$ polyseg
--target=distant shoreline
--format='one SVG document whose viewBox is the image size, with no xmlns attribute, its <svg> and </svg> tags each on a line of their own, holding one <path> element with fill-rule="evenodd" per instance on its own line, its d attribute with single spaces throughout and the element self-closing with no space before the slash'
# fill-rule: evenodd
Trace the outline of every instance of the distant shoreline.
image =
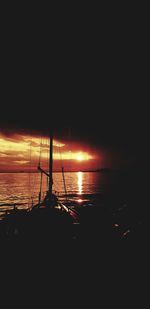
<svg viewBox="0 0 150 309">
<path fill-rule="evenodd" d="M 76 170 L 78 171 L 72 170 L 66 170 L 66 171 L 64 170 L 65 173 L 74 173 L 81 172 L 85 173 L 94 172 L 113 172 L 118 170 L 108 169 L 110 168 L 103 168 L 105 169 L 90 170 Z M 11 173 L 9 174 L 16 173 L 14 174 L 19 173 L 39 173 L 39 171 L 0 171 L 0 174 L 5 173 Z M 59 171 L 55 170 L 52 172 L 57 173 L 62 173 L 62 171 Z"/>
<path fill-rule="evenodd" d="M 21 172 L 23 171 L 0 171 L 0 174 L 6 173 L 13 174 L 17 174 L 15 173 L 20 174 L 29 174 L 36 173 L 34 174 L 38 173 L 39 175 L 39 172 L 37 171 L 30 171 L 32 172 L 27 171 Z M 101 172 L 99 171 L 94 170 L 92 171 L 93 170 L 89 171 L 85 171 L 80 170 L 76 171 L 63 171 L 66 173 L 72 173 L 85 172 L 83 173 L 88 172 Z M 53 171 L 53 173 L 62 173 L 62 171 Z"/>
</svg>

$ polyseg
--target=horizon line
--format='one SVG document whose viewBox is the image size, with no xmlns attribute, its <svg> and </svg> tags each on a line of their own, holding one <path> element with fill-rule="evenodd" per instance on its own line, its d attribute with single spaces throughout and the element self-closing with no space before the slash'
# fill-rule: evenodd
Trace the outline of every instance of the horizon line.
<svg viewBox="0 0 150 309">
<path fill-rule="evenodd" d="M 75 170 L 64 170 L 64 172 L 90 172 L 99 171 L 108 170 L 112 170 L 112 168 L 100 168 L 96 169 L 92 169 L 82 170 L 83 169 Z M 0 170 L 0 173 L 39 173 L 39 171 L 37 170 L 31 170 L 33 171 L 27 170 L 15 170 L 17 171 L 11 170 Z M 62 171 L 60 170 L 55 170 L 52 172 L 56 172 L 60 173 L 58 172 L 62 173 Z"/>
</svg>

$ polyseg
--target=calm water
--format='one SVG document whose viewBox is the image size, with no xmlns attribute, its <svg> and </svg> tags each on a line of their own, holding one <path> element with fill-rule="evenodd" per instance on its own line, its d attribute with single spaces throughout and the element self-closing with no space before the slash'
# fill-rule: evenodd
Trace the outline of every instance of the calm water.
<svg viewBox="0 0 150 309">
<path fill-rule="evenodd" d="M 0 173 L 0 205 L 2 208 L 5 204 L 14 205 L 15 204 L 27 206 L 32 203 L 32 199 L 36 203 L 38 195 L 40 184 L 40 174 L 36 173 L 30 173 L 32 174 L 24 173 Z M 102 173 L 90 172 L 73 172 L 69 173 L 65 173 L 65 177 L 67 192 L 71 197 L 76 199 L 82 196 L 102 193 L 106 189 L 108 181 Z M 54 184 L 53 188 L 62 199 L 64 192 L 64 186 L 62 177 L 62 173 L 54 173 L 53 178 Z M 43 178 L 43 186 L 42 190 L 43 194 L 47 189 L 47 180 L 45 176 Z"/>
<path fill-rule="evenodd" d="M 104 219 L 105 215 L 112 214 L 110 222 L 114 220 L 117 222 L 117 227 L 121 226 L 120 232 L 122 236 L 131 229 L 129 228 L 136 226 L 141 216 L 141 208 L 147 210 L 144 208 L 143 199 L 143 194 L 140 194 L 141 183 L 137 174 L 117 172 L 114 172 L 77 172 L 65 173 L 65 178 L 68 198 L 68 202 L 71 201 L 71 205 L 75 207 L 80 212 L 81 216 L 93 206 L 95 210 L 95 215 Z M 36 173 L 0 173 L 0 220 L 2 220 L 6 212 L 10 212 L 15 206 L 19 209 L 30 207 L 38 202 L 38 198 L 40 185 L 40 174 Z M 60 200 L 61 201 L 65 201 L 64 186 L 61 173 L 53 173 L 53 180 L 54 184 L 53 188 Z M 130 213 L 125 212 L 123 219 L 114 215 L 116 210 L 120 212 L 120 209 L 130 209 Z M 44 198 L 45 193 L 47 190 L 47 177 L 43 175 L 43 184 L 42 193 Z M 139 199 L 141 195 L 142 199 Z"/>
<path fill-rule="evenodd" d="M 75 201 L 82 206 L 82 202 L 93 204 L 93 200 L 97 199 L 99 206 L 99 197 L 104 196 L 108 198 L 112 193 L 116 192 L 118 198 L 118 192 L 122 192 L 119 188 L 120 183 L 120 176 L 118 182 L 118 176 L 111 173 L 89 172 L 66 172 L 65 175 L 66 186 L 67 190 L 67 194 L 71 201 Z M 27 208 L 34 204 L 38 202 L 38 197 L 40 185 L 40 174 L 36 173 L 0 173 L 0 215 L 6 210 L 13 208 L 15 203 L 16 206 L 17 204 L 17 208 Z M 53 180 L 54 184 L 53 189 L 58 195 L 60 200 L 64 201 L 64 186 L 62 177 L 62 173 L 53 173 Z M 47 188 L 47 178 L 43 175 L 43 183 L 42 192 L 43 198 Z M 125 192 L 127 187 L 123 184 L 122 188 L 125 188 Z M 121 196 L 124 196 L 124 193 L 121 193 Z"/>
</svg>

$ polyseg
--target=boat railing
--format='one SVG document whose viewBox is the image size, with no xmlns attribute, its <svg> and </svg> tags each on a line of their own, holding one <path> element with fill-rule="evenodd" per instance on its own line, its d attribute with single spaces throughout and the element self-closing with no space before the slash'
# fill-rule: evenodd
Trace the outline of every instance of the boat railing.
<svg viewBox="0 0 150 309">
<path fill-rule="evenodd" d="M 72 215 L 76 222 L 77 223 L 78 222 L 79 224 L 79 214 L 75 209 L 71 209 L 73 208 L 67 206 L 60 202 L 59 203 L 60 207 L 65 211 L 69 213 L 71 215 Z"/>
</svg>

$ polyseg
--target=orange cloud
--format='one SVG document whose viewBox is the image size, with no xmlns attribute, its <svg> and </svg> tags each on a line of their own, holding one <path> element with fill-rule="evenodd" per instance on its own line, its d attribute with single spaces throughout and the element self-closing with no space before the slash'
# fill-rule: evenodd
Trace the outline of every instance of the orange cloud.
<svg viewBox="0 0 150 309">
<path fill-rule="evenodd" d="M 44 137 L 45 138 L 40 138 L 36 137 L 21 135 L 15 135 L 12 137 L 6 137 L 0 134 L 0 169 L 6 167 L 6 169 L 10 169 L 12 167 L 18 169 L 19 165 L 20 166 L 28 168 L 32 160 L 32 166 L 36 168 L 39 158 L 41 152 L 41 157 L 43 161 L 43 165 L 48 163 L 48 156 L 49 148 L 48 139 Z M 72 151 L 65 150 L 65 144 L 61 142 L 54 140 L 54 160 L 59 161 L 59 160 L 76 161 L 87 161 L 93 159 L 92 155 L 84 151 L 80 151 L 76 150 Z"/>
</svg>

